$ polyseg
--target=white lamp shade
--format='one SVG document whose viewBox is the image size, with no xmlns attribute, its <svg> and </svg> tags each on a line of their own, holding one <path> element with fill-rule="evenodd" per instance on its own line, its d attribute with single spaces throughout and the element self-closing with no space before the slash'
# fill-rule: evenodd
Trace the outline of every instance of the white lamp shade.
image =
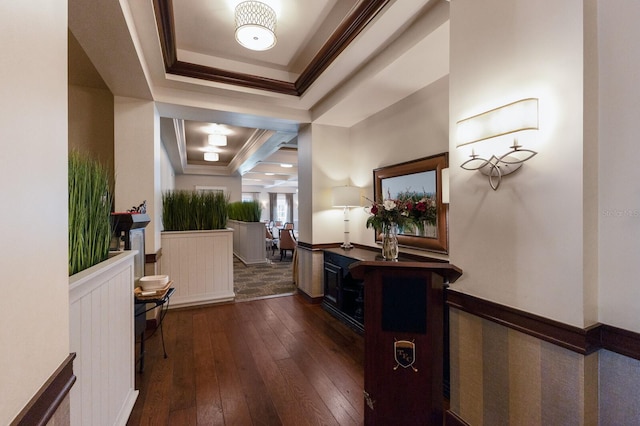
<svg viewBox="0 0 640 426">
<path fill-rule="evenodd" d="M 332 205 L 335 207 L 352 207 L 360 205 L 360 188 L 351 186 L 341 186 L 332 188 L 333 201 Z"/>
<path fill-rule="evenodd" d="M 236 28 L 235 33 L 235 37 L 239 44 L 249 49 L 257 51 L 267 50 L 273 47 L 277 41 L 275 33 L 276 21 L 276 14 L 269 6 L 261 2 L 255 1 L 246 1 L 241 3 L 236 7 L 235 14 Z"/>
<path fill-rule="evenodd" d="M 494 109 L 460 121 L 457 124 L 458 142 L 457 147 L 490 138 L 524 130 L 538 129 L 538 98 L 527 98 Z"/>
<path fill-rule="evenodd" d="M 214 161 L 219 161 L 219 154 L 215 152 L 205 152 L 204 155 L 204 160 L 207 161 L 216 162 Z"/>
<path fill-rule="evenodd" d="M 209 145 L 220 146 L 226 146 L 227 144 L 227 136 L 222 134 L 209 134 L 208 137 L 208 143 Z"/>
<path fill-rule="evenodd" d="M 449 204 L 449 168 L 444 168 L 441 172 L 442 184 L 441 186 L 442 190 L 442 203 L 445 204 Z"/>
</svg>

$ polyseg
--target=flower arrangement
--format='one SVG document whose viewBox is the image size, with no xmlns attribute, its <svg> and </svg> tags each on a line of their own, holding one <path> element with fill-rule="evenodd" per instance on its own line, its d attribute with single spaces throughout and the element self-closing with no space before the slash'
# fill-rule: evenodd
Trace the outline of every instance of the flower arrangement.
<svg viewBox="0 0 640 426">
<path fill-rule="evenodd" d="M 436 195 L 435 193 L 403 191 L 405 192 L 398 194 L 398 199 L 407 205 L 408 211 L 413 223 L 417 226 L 420 227 L 425 224 L 436 225 L 437 212 Z"/>
<path fill-rule="evenodd" d="M 376 202 L 372 201 L 372 205 L 369 208 L 370 215 L 366 222 L 366 227 L 369 228 L 373 227 L 377 230 L 381 230 L 386 227 L 394 223 L 400 227 L 408 225 L 412 222 L 412 219 L 410 213 L 412 206 L 407 200 L 393 199 L 389 197 L 381 202 Z"/>
</svg>

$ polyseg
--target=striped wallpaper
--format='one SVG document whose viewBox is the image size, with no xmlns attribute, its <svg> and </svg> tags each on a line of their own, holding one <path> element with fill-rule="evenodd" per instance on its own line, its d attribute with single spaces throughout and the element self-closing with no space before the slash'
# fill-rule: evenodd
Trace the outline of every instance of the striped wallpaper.
<svg viewBox="0 0 640 426">
<path fill-rule="evenodd" d="M 585 356 L 454 308 L 450 312 L 450 348 L 451 378 L 450 410 L 470 425 L 476 426 L 485 425 L 598 425 L 598 352 Z"/>
</svg>

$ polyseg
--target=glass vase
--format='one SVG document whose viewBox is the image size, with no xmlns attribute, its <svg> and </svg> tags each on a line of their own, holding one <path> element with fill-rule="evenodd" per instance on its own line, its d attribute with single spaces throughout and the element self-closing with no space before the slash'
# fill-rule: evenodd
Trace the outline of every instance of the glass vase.
<svg viewBox="0 0 640 426">
<path fill-rule="evenodd" d="M 383 224 L 382 231 L 382 255 L 385 260 L 397 260 L 398 256 L 398 240 L 397 238 L 398 228 L 397 224 L 392 222 L 393 223 Z"/>
</svg>

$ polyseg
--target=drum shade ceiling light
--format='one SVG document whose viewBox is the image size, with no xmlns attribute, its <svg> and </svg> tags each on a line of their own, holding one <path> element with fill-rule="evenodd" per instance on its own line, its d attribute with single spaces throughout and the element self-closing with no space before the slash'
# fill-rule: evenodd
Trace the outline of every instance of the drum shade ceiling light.
<svg viewBox="0 0 640 426">
<path fill-rule="evenodd" d="M 257 1 L 246 1 L 237 5 L 235 12 L 235 22 L 236 24 L 235 37 L 239 44 L 251 50 L 262 51 L 272 48 L 276 43 L 275 26 L 276 28 L 276 15 L 273 9 L 264 3 Z"/>
</svg>

